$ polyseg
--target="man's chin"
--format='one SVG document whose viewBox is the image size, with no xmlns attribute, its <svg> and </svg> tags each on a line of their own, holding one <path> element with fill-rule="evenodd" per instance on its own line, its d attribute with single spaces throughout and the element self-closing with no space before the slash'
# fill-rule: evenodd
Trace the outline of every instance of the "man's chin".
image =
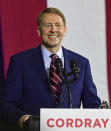
<svg viewBox="0 0 111 131">
<path fill-rule="evenodd" d="M 48 48 L 52 48 L 56 47 L 61 43 L 55 44 L 51 44 L 53 43 L 49 44 L 51 43 L 43 43 L 44 46 Z"/>
</svg>

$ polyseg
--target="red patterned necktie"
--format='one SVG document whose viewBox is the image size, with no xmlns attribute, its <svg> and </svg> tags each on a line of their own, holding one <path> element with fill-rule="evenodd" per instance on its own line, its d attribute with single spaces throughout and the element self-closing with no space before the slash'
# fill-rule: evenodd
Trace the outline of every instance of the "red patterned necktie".
<svg viewBox="0 0 111 131">
<path fill-rule="evenodd" d="M 52 60 L 50 66 L 50 70 L 49 74 L 50 80 L 50 85 L 53 93 L 55 97 L 56 103 L 58 102 L 60 94 L 61 78 L 60 80 L 60 77 L 57 75 L 56 70 L 55 63 L 55 59 L 59 57 L 55 54 L 51 54 L 50 56 Z"/>
</svg>

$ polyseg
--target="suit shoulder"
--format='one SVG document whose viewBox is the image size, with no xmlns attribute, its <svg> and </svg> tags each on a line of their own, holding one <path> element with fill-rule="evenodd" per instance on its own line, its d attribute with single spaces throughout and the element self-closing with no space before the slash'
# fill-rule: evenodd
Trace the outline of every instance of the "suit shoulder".
<svg viewBox="0 0 111 131">
<path fill-rule="evenodd" d="M 77 59 L 81 61 L 85 61 L 88 62 L 89 60 L 85 57 L 80 54 L 77 53 L 68 49 L 65 49 L 63 46 L 63 50 L 66 51 L 69 56 L 73 58 Z"/>
<path fill-rule="evenodd" d="M 36 50 L 39 50 L 40 47 L 39 46 L 34 48 L 33 48 L 25 50 L 26 51 L 21 51 L 21 52 L 14 54 L 16 55 L 11 56 L 11 58 L 16 59 L 23 59 L 28 58 L 34 54 L 35 52 L 39 52 Z"/>
</svg>

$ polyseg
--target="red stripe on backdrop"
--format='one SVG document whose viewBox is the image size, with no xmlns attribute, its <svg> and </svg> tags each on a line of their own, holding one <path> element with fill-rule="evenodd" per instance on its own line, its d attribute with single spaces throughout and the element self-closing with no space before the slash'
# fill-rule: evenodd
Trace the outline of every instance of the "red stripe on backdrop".
<svg viewBox="0 0 111 131">
<path fill-rule="evenodd" d="M 110 105 L 111 107 L 111 0 L 106 0 L 106 33 L 107 47 L 107 62 L 108 76 L 108 81 L 109 93 Z"/>
<path fill-rule="evenodd" d="M 36 28 L 37 30 L 36 24 L 36 20 L 38 13 L 39 12 L 45 8 L 47 6 L 46 1 L 47 0 L 1 0 L 1 11 L 0 15 L 1 21 L 2 42 L 3 54 L 4 64 L 5 75 L 8 65 L 10 56 L 11 56 L 16 53 L 30 48 L 35 47 L 40 44 L 40 39 L 37 35 Z"/>
</svg>

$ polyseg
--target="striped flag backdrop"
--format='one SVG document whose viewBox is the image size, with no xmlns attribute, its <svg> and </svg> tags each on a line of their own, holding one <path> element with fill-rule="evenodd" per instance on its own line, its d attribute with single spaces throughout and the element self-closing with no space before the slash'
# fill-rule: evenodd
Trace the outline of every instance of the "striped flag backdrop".
<svg viewBox="0 0 111 131">
<path fill-rule="evenodd" d="M 36 20 L 38 13 L 46 7 L 55 7 L 60 9 L 64 14 L 66 18 L 67 24 L 67 35 L 63 41 L 63 45 L 67 48 L 72 50 L 86 57 L 90 60 L 93 77 L 95 83 L 97 87 L 98 94 L 102 100 L 107 99 L 111 103 L 111 66 L 110 68 L 111 62 L 111 43 L 110 45 L 111 39 L 111 0 L 70 0 L 66 1 L 62 0 L 33 0 L 29 1 L 25 0 L 0 0 L 0 47 L 2 52 L 0 56 L 2 60 L 2 66 L 4 73 L 5 77 L 8 65 L 10 56 L 16 53 L 24 50 L 30 48 L 35 47 L 40 44 L 40 40 L 41 41 L 36 32 L 37 27 Z"/>
</svg>

